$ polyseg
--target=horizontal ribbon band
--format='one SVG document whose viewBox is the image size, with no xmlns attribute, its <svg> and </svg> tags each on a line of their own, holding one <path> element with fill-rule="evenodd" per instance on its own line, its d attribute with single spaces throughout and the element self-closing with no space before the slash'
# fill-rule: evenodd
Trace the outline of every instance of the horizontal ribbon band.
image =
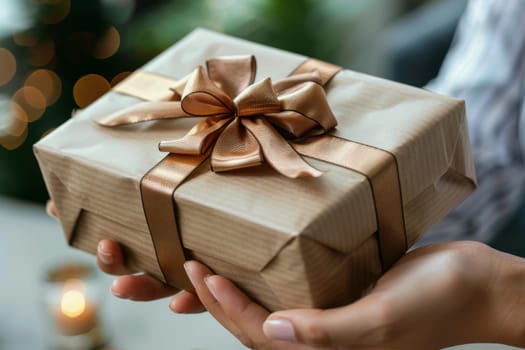
<svg viewBox="0 0 525 350">
<path fill-rule="evenodd" d="M 173 79 L 157 74 L 148 72 L 141 70 L 137 70 L 114 87 L 113 91 L 123 94 L 139 98 L 148 101 L 158 101 L 169 100 L 173 97 L 173 92 L 171 89 L 174 85 L 175 81 Z"/>
<path fill-rule="evenodd" d="M 289 77 L 274 83 L 268 78 L 254 84 L 255 64 L 254 56 L 234 56 L 212 59 L 207 62 L 207 74 L 202 66 L 179 81 L 138 70 L 115 88 L 117 92 L 137 97 L 147 101 L 96 121 L 103 126 L 115 126 L 162 119 L 204 117 L 181 139 L 160 141 L 159 149 L 170 153 L 141 179 L 141 191 L 144 209 L 160 267 L 168 284 L 190 290 L 191 284 L 183 270 L 184 250 L 178 231 L 175 206 L 173 195 L 177 187 L 209 156 L 213 171 L 225 171 L 258 165 L 265 161 L 283 175 L 294 178 L 301 176 L 320 176 L 321 172 L 309 165 L 300 155 L 323 160 L 364 174 L 370 182 L 377 215 L 379 244 L 384 269 L 390 267 L 406 250 L 406 239 L 399 178 L 395 157 L 386 151 L 324 134 L 337 124 L 328 104 L 323 87 L 342 68 L 310 58 L 295 69 Z"/>
</svg>

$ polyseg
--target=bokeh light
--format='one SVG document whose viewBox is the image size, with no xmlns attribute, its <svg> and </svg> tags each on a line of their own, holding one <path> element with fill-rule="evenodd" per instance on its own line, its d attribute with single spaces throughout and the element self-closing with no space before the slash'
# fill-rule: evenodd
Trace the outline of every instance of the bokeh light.
<svg viewBox="0 0 525 350">
<path fill-rule="evenodd" d="M 111 81 L 111 86 L 113 87 L 115 86 L 122 81 L 132 74 L 132 72 L 130 71 L 123 71 L 125 72 L 118 73 Z"/>
<path fill-rule="evenodd" d="M 40 90 L 32 86 L 24 86 L 15 92 L 12 98 L 12 102 L 19 106 L 25 113 L 28 122 L 32 122 L 39 119 L 45 111 L 47 102 L 46 98 Z"/>
<path fill-rule="evenodd" d="M 2 133 L 5 134 L 18 137 L 22 135 L 28 123 L 27 116 L 24 110 L 17 104 L 11 101 L 7 101 L 5 104 L 5 108 L 2 108 L 2 113 L 8 117 L 2 118 L 3 120 Z"/>
<path fill-rule="evenodd" d="M 73 90 L 74 99 L 76 103 L 80 108 L 84 108 L 111 89 L 110 83 L 103 77 L 99 75 L 95 74 L 89 74 L 80 78 L 75 84 Z"/>
<path fill-rule="evenodd" d="M 13 54 L 8 50 L 4 48 L 0 48 L 0 86 L 7 84 L 14 76 L 16 72 L 16 60 Z"/>
<path fill-rule="evenodd" d="M 28 121 L 24 110 L 17 104 L 8 100 L 1 99 L 0 102 L 0 145 L 8 150 L 14 150 L 24 143 L 28 135 L 27 127 Z"/>
<path fill-rule="evenodd" d="M 28 135 L 28 130 L 26 126 L 23 131 L 22 135 L 18 136 L 7 135 L 4 137 L 0 137 L 0 145 L 6 149 L 10 151 L 14 150 L 21 146 L 26 140 Z"/>
<path fill-rule="evenodd" d="M 41 21 L 46 24 L 55 24 L 60 22 L 65 19 L 68 15 L 70 11 L 71 5 L 70 0 L 38 0 L 39 3 L 45 5 L 42 17 L 41 16 Z"/>
<path fill-rule="evenodd" d="M 55 46 L 53 41 L 52 40 L 41 42 L 37 44 L 29 49 L 30 55 L 29 61 L 33 66 L 38 67 L 44 66 L 49 64 L 52 60 L 55 54 Z"/>
<path fill-rule="evenodd" d="M 21 32 L 13 33 L 12 37 L 14 42 L 19 46 L 28 47 L 35 46 L 38 42 L 38 36 L 33 33 L 30 31 L 25 31 Z"/>
<path fill-rule="evenodd" d="M 46 106 L 53 105 L 59 98 L 61 94 L 62 90 L 62 84 L 60 79 L 56 73 L 50 70 L 46 69 L 39 69 L 32 72 L 27 78 L 25 82 L 25 86 L 31 86 L 37 88 L 44 95 L 46 102 Z"/>
<path fill-rule="evenodd" d="M 118 50 L 120 46 L 120 34 L 117 29 L 112 25 L 106 32 L 102 38 L 100 39 L 95 48 L 94 57 L 98 59 L 105 59 L 110 57 L 114 55 Z"/>
</svg>

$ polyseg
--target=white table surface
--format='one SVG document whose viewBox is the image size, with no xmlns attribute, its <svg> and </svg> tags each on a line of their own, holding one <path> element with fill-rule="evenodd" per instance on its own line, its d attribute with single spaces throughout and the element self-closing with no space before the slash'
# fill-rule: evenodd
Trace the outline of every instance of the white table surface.
<svg viewBox="0 0 525 350">
<path fill-rule="evenodd" d="M 45 214 L 43 206 L 7 198 L 0 196 L 0 350 L 36 350 L 45 349 L 41 308 L 38 302 L 39 282 L 46 266 L 69 259 L 94 262 L 94 258 L 88 254 L 69 248 L 65 242 L 59 224 Z M 106 322 L 109 326 L 112 347 L 119 350 L 168 349 L 195 350 L 212 349 L 245 349 L 237 341 L 207 314 L 193 315 L 174 315 L 168 308 L 169 298 L 154 302 L 142 303 L 120 300 L 112 296 L 109 291 L 111 279 L 108 275 L 101 277 L 108 290 L 104 309 Z M 506 350 L 511 348 L 498 345 L 484 344 L 486 345 L 468 345 L 452 348 L 448 350 Z"/>
</svg>

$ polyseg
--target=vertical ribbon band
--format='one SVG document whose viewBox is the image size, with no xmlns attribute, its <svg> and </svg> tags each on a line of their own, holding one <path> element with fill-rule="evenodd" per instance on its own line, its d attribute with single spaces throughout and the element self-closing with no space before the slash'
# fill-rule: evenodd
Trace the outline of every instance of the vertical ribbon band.
<svg viewBox="0 0 525 350">
<path fill-rule="evenodd" d="M 370 184 L 376 214 L 378 241 L 382 265 L 384 271 L 391 267 L 406 251 L 407 246 L 401 189 L 397 162 L 394 155 L 383 150 L 329 135 L 324 135 L 303 143 L 297 143 L 291 144 L 300 154 L 349 169 L 357 172 L 365 176 Z"/>
<path fill-rule="evenodd" d="M 207 158 L 208 154 L 193 156 L 169 154 L 155 166 L 146 173 L 141 180 L 140 185 L 143 206 L 145 215 L 150 232 L 161 271 L 167 284 L 191 291 L 193 287 L 184 270 L 183 265 L 186 259 L 177 223 L 175 203 L 173 195 L 178 186 L 182 184 L 187 177 Z"/>
<path fill-rule="evenodd" d="M 191 290 L 192 286 L 183 269 L 185 255 L 177 223 L 174 193 L 178 186 L 210 156 L 213 171 L 223 171 L 257 165 L 265 160 L 279 172 L 288 177 L 307 176 L 318 176 L 322 174 L 303 160 L 300 155 L 317 159 L 356 171 L 366 176 L 370 184 L 376 211 L 379 247 L 384 271 L 404 254 L 407 248 L 399 174 L 394 155 L 386 151 L 324 134 L 337 124 L 324 98 L 324 90 L 315 87 L 325 85 L 340 71 L 340 67 L 310 58 L 295 69 L 289 77 L 273 84 L 267 79 L 253 85 L 255 60 L 230 58 L 216 65 L 215 59 L 208 61 L 208 75 L 216 82 L 209 84 L 202 70 L 195 71 L 193 75 L 177 82 L 145 72 L 137 72 L 116 87 L 115 91 L 155 102 L 145 102 L 98 121 L 103 126 L 114 126 L 158 119 L 198 116 L 207 118 L 194 126 L 183 139 L 161 142 L 160 149 L 171 152 L 143 177 L 140 184 L 144 210 L 157 256 L 158 262 L 166 283 L 179 288 Z M 240 63 L 242 69 L 251 73 L 246 81 L 221 80 L 223 76 L 237 72 Z M 274 131 L 274 127 L 301 141 L 289 141 Z M 171 86 L 170 93 L 152 91 L 160 87 Z M 226 150 L 232 143 L 236 145 L 236 153 Z"/>
</svg>

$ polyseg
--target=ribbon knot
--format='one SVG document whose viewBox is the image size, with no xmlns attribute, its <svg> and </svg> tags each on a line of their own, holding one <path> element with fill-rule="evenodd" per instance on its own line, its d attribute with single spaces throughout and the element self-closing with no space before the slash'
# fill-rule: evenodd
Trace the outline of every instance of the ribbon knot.
<svg viewBox="0 0 525 350">
<path fill-rule="evenodd" d="M 320 176 L 321 172 L 308 164 L 294 149 L 288 142 L 293 139 L 302 139 L 323 134 L 336 126 L 337 122 L 329 106 L 322 86 L 320 73 L 316 69 L 310 72 L 293 75 L 274 83 L 269 77 L 255 83 L 256 62 L 254 56 L 232 56 L 215 58 L 207 61 L 207 71 L 200 65 L 191 74 L 177 83 L 172 89 L 174 93 L 172 99 L 167 101 L 143 102 L 97 121 L 101 125 L 114 126 L 154 120 L 193 117 L 205 118 L 191 128 L 182 138 L 160 141 L 159 150 L 176 154 L 201 155 L 211 151 L 211 164 L 213 171 L 218 172 L 260 165 L 265 161 L 281 174 L 291 178 L 303 176 Z"/>
</svg>

